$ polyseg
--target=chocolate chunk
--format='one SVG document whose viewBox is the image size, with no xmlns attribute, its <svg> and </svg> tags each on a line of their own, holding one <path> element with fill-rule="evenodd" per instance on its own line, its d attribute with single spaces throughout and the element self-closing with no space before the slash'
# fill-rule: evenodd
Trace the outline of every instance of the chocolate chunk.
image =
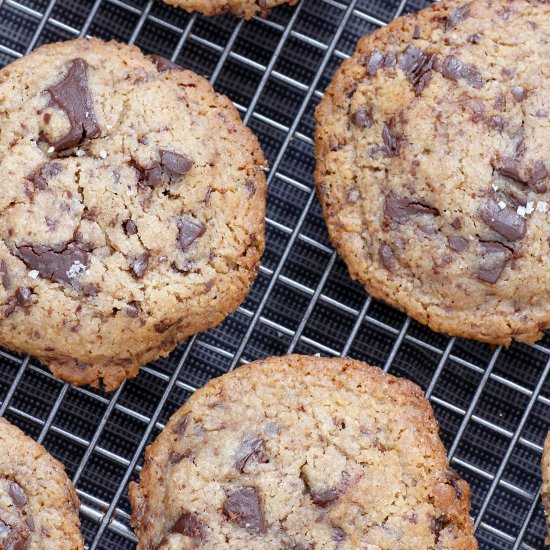
<svg viewBox="0 0 550 550">
<path fill-rule="evenodd" d="M 420 225 L 418 226 L 419 230 L 426 234 L 427 235 L 432 235 L 436 234 L 438 230 L 437 229 L 436 227 L 432 225 L 428 225 L 424 224 L 425 225 Z"/>
<path fill-rule="evenodd" d="M 341 528 L 337 527 L 332 527 L 331 532 L 331 537 L 333 541 L 337 542 L 341 542 L 346 539 L 346 534 Z"/>
<path fill-rule="evenodd" d="M 86 296 L 96 296 L 99 292 L 99 288 L 94 284 L 90 283 L 85 285 L 82 289 L 82 293 Z"/>
<path fill-rule="evenodd" d="M 470 9 L 471 7 L 471 2 L 470 2 L 453 10 L 445 19 L 445 30 L 449 30 L 454 28 L 462 21 L 470 17 L 471 13 Z"/>
<path fill-rule="evenodd" d="M 464 80 L 470 85 L 475 88 L 481 88 L 485 85 L 483 79 L 479 71 L 475 66 L 467 64 L 463 64 L 456 56 L 448 56 L 442 65 L 441 70 L 443 76 L 453 81 Z"/>
<path fill-rule="evenodd" d="M 19 305 L 23 307 L 28 306 L 31 302 L 32 293 L 32 289 L 25 287 L 19 287 L 15 293 L 15 297 Z"/>
<path fill-rule="evenodd" d="M 29 517 L 25 519 L 25 523 L 26 523 L 28 527 L 31 532 L 35 532 L 36 528 L 35 523 L 32 517 Z"/>
<path fill-rule="evenodd" d="M 520 102 L 526 99 L 527 95 L 526 89 L 521 86 L 514 86 L 511 90 L 511 92 L 514 98 L 517 102 Z"/>
<path fill-rule="evenodd" d="M 206 227 L 201 223 L 191 218 L 181 218 L 178 223 L 179 233 L 179 241 L 181 246 L 182 252 L 186 252 L 197 238 L 201 237 L 206 232 Z"/>
<path fill-rule="evenodd" d="M 395 222 L 402 224 L 408 221 L 413 215 L 428 214 L 435 216 L 439 215 L 438 210 L 422 203 L 406 197 L 401 197 L 392 193 L 390 193 L 385 200 L 384 218 L 386 223 Z"/>
<path fill-rule="evenodd" d="M 529 172 L 530 182 L 538 182 L 548 177 L 549 173 L 544 162 L 542 160 L 538 160 L 533 163 L 533 165 L 529 168 Z"/>
<path fill-rule="evenodd" d="M 452 468 L 448 468 L 447 473 L 447 477 L 448 483 L 453 487 L 457 499 L 461 499 L 463 494 L 459 482 L 461 479 L 460 475 Z"/>
<path fill-rule="evenodd" d="M 163 173 L 167 176 L 171 183 L 190 171 L 193 165 L 193 162 L 185 156 L 181 154 L 165 150 L 159 150 L 161 159 L 160 163 L 162 167 Z"/>
<path fill-rule="evenodd" d="M 149 252 L 146 251 L 136 257 L 134 261 L 130 264 L 130 268 L 133 276 L 137 279 L 142 278 L 148 268 Z"/>
<path fill-rule="evenodd" d="M 156 65 L 158 72 L 162 72 L 170 70 L 183 70 L 183 67 L 159 55 L 154 54 L 149 56 L 149 57 Z"/>
<path fill-rule="evenodd" d="M 462 221 L 461 219 L 457 217 L 451 223 L 452 226 L 456 229 L 460 229 L 462 226 Z"/>
<path fill-rule="evenodd" d="M 237 458 L 235 464 L 235 468 L 241 473 L 243 473 L 248 462 L 252 460 L 259 462 L 265 462 L 264 447 L 264 441 L 254 436 L 247 436 L 242 442 L 237 450 L 236 454 Z"/>
<path fill-rule="evenodd" d="M 190 420 L 188 415 L 185 415 L 176 425 L 174 429 L 175 432 L 181 436 L 182 436 L 186 433 L 185 432 Z"/>
<path fill-rule="evenodd" d="M 74 286 L 78 283 L 78 275 L 85 270 L 88 265 L 89 256 L 82 244 L 75 241 L 56 247 L 44 245 L 21 245 L 17 246 L 18 255 L 27 266 L 32 270 L 37 270 L 42 278 L 46 278 L 59 283 L 68 283 Z"/>
<path fill-rule="evenodd" d="M 397 57 L 395 53 L 393 52 L 387 52 L 384 57 L 384 67 L 392 67 L 396 65 L 397 63 Z"/>
<path fill-rule="evenodd" d="M 333 487 L 322 491 L 313 491 L 308 485 L 308 490 L 312 499 L 315 504 L 322 507 L 326 506 L 339 498 L 340 493 L 337 489 Z"/>
<path fill-rule="evenodd" d="M 250 198 L 254 196 L 256 192 L 256 188 L 254 182 L 250 180 L 246 180 L 245 182 L 245 186 L 247 190 L 248 194 Z"/>
<path fill-rule="evenodd" d="M 164 320 L 154 325 L 155 331 L 158 333 L 163 333 L 176 323 L 173 322 L 168 320 Z"/>
<path fill-rule="evenodd" d="M 223 512 L 231 521 L 253 532 L 261 534 L 266 532 L 266 527 L 262 509 L 259 495 L 257 491 L 254 487 L 245 487 L 228 496 L 223 506 Z"/>
<path fill-rule="evenodd" d="M 154 188 L 161 182 L 162 174 L 162 169 L 161 164 L 155 161 L 145 170 L 145 177 L 149 184 Z"/>
<path fill-rule="evenodd" d="M 395 258 L 394 253 L 391 247 L 386 244 L 382 244 L 379 249 L 379 258 L 382 264 L 387 270 L 392 271 L 395 269 Z"/>
<path fill-rule="evenodd" d="M 46 179 L 50 179 L 58 175 L 63 171 L 63 167 L 61 164 L 53 162 L 44 163 L 40 170 L 41 176 Z"/>
<path fill-rule="evenodd" d="M 169 531 L 172 533 L 177 533 L 195 539 L 203 539 L 206 535 L 206 525 L 200 520 L 196 514 L 188 512 L 183 512 Z"/>
<path fill-rule="evenodd" d="M 35 191 L 36 190 L 41 191 L 47 188 L 47 181 L 41 176 L 37 173 L 33 172 L 28 175 L 26 179 L 33 183 Z"/>
<path fill-rule="evenodd" d="M 368 110 L 366 106 L 361 106 L 358 110 L 352 113 L 350 117 L 352 124 L 359 128 L 371 127 L 373 122 Z"/>
<path fill-rule="evenodd" d="M 508 206 L 501 208 L 495 199 L 490 199 L 483 204 L 479 210 L 479 214 L 482 220 L 493 230 L 501 235 L 509 241 L 515 241 L 522 238 L 525 234 L 526 230 L 526 220 L 518 214 L 515 209 Z"/>
<path fill-rule="evenodd" d="M 511 157 L 505 157 L 501 157 L 494 163 L 496 171 L 502 176 L 513 180 L 519 183 L 526 184 L 527 182 L 525 178 L 521 175 L 520 170 L 520 165 L 518 160 Z"/>
<path fill-rule="evenodd" d="M 27 541 L 29 534 L 28 530 L 21 526 L 16 526 L 6 523 L 0 519 L 0 542 L 3 550 L 25 550 Z"/>
<path fill-rule="evenodd" d="M 10 281 L 8 269 L 7 265 L 5 261 L 6 260 L 1 259 L 0 262 L 0 280 L 4 289 L 4 290 L 8 290 L 10 287 Z"/>
<path fill-rule="evenodd" d="M 421 37 L 421 29 L 417 26 L 416 25 L 413 31 L 412 37 L 413 39 L 417 39 Z"/>
<path fill-rule="evenodd" d="M 130 219 L 128 219 L 124 221 L 122 225 L 125 232 L 128 236 L 134 235 L 138 232 L 136 224 Z"/>
<path fill-rule="evenodd" d="M 138 316 L 139 312 L 139 303 L 135 301 L 133 301 L 128 303 L 126 308 L 125 310 L 127 315 L 132 318 L 136 318 Z"/>
<path fill-rule="evenodd" d="M 53 103 L 65 112 L 69 120 L 70 130 L 66 135 L 56 140 L 52 145 L 57 151 L 63 151 L 80 145 L 86 138 L 90 139 L 99 135 L 100 131 L 95 115 L 93 102 L 88 85 L 87 70 L 87 64 L 83 59 L 77 58 L 72 61 L 64 78 L 55 85 L 48 89 Z"/>
<path fill-rule="evenodd" d="M 463 238 L 459 236 L 449 236 L 448 241 L 450 248 L 458 252 L 463 252 L 467 247 L 467 241 Z"/>
<path fill-rule="evenodd" d="M 416 96 L 420 96 L 422 92 L 430 81 L 435 59 L 434 53 L 427 53 L 413 46 L 408 46 L 401 58 L 400 63 L 401 69 L 406 73 L 409 80 L 414 87 Z"/>
<path fill-rule="evenodd" d="M 480 280 L 493 284 L 497 281 L 508 262 L 512 256 L 512 251 L 501 243 L 496 241 L 481 241 L 480 246 L 482 254 L 482 261 L 479 266 L 477 274 Z"/>
<path fill-rule="evenodd" d="M 398 137 L 392 134 L 388 126 L 384 125 L 382 136 L 387 156 L 392 157 L 396 157 L 399 153 L 400 145 Z"/>
<path fill-rule="evenodd" d="M 22 487 L 18 483 L 14 481 L 9 485 L 8 493 L 13 502 L 17 508 L 23 508 L 27 503 L 27 498 L 25 493 Z"/>
<path fill-rule="evenodd" d="M 367 71 L 368 75 L 372 76 L 376 75 L 378 70 L 383 66 L 384 62 L 384 57 L 378 49 L 374 49 L 371 54 L 367 66 Z"/>
<path fill-rule="evenodd" d="M 189 452 L 184 453 L 180 453 L 176 451 L 172 451 L 169 456 L 170 464 L 173 466 L 179 463 L 185 458 L 189 456 L 190 456 L 190 450 L 188 450 Z"/>
</svg>

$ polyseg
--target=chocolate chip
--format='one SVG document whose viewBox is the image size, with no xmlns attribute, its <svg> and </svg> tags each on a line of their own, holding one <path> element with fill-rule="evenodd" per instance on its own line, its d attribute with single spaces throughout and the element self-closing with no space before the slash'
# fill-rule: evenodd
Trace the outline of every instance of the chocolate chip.
<svg viewBox="0 0 550 550">
<path fill-rule="evenodd" d="M 237 458 L 235 464 L 235 468 L 241 473 L 243 473 L 248 462 L 252 460 L 259 462 L 265 462 L 264 445 L 264 441 L 261 439 L 254 436 L 247 436 L 241 443 L 236 453 Z"/>
<path fill-rule="evenodd" d="M 400 145 L 399 140 L 396 136 L 392 134 L 388 126 L 384 125 L 382 136 L 387 156 L 392 157 L 396 157 L 399 153 Z"/>
<path fill-rule="evenodd" d="M 162 169 L 161 164 L 155 161 L 145 170 L 145 177 L 149 184 L 154 188 L 161 182 L 162 174 Z"/>
<path fill-rule="evenodd" d="M 463 252 L 467 247 L 467 241 L 463 238 L 459 236 L 449 236 L 448 241 L 450 248 L 458 252 Z"/>
<path fill-rule="evenodd" d="M 454 81 L 457 81 L 461 79 L 466 81 L 470 85 L 475 88 L 481 88 L 484 86 L 484 82 L 479 71 L 474 65 L 464 64 L 456 57 L 451 55 L 447 57 L 441 67 L 441 71 L 444 77 Z"/>
<path fill-rule="evenodd" d="M 496 171 L 502 176 L 513 180 L 519 183 L 527 184 L 527 180 L 521 175 L 520 170 L 520 165 L 518 160 L 511 157 L 505 157 L 500 157 L 494 164 Z"/>
<path fill-rule="evenodd" d="M 457 217 L 451 223 L 452 226 L 456 229 L 460 229 L 462 226 L 462 221 L 461 219 Z"/>
<path fill-rule="evenodd" d="M 41 191 L 47 188 L 47 182 L 45 179 L 35 172 L 33 172 L 28 175 L 26 179 L 33 183 L 35 191 L 36 190 Z"/>
<path fill-rule="evenodd" d="M 154 54 L 149 56 L 149 57 L 156 65 L 158 72 L 162 72 L 170 70 L 183 70 L 183 68 L 179 65 L 159 55 Z"/>
<path fill-rule="evenodd" d="M 5 261 L 6 260 L 1 259 L 0 262 L 0 280 L 4 289 L 4 290 L 8 290 L 10 287 L 10 281 L 8 269 L 7 265 Z"/>
<path fill-rule="evenodd" d="M 88 265 L 89 255 L 80 242 L 73 241 L 66 244 L 55 247 L 44 245 L 20 245 L 16 247 L 18 255 L 27 266 L 32 270 L 37 270 L 41 277 L 60 283 L 68 283 L 76 287 L 78 280 L 78 275 L 85 270 Z"/>
<path fill-rule="evenodd" d="M 256 188 L 254 182 L 250 180 L 246 180 L 245 182 L 245 186 L 247 190 L 248 194 L 250 198 L 254 196 L 256 192 Z"/>
<path fill-rule="evenodd" d="M 19 305 L 23 307 L 29 305 L 31 302 L 32 293 L 32 289 L 25 287 L 19 287 L 15 293 L 15 297 Z"/>
<path fill-rule="evenodd" d="M 193 162 L 185 156 L 181 154 L 165 150 L 160 150 L 161 164 L 164 174 L 167 176 L 171 183 L 190 171 L 193 165 Z"/>
<path fill-rule="evenodd" d="M 471 2 L 470 2 L 453 10 L 445 19 L 445 30 L 449 30 L 454 28 L 462 21 L 470 17 L 471 13 L 470 9 L 471 7 Z"/>
<path fill-rule="evenodd" d="M 537 182 L 546 178 L 549 174 L 548 170 L 545 164 L 542 160 L 536 160 L 529 169 L 530 182 Z"/>
<path fill-rule="evenodd" d="M 351 114 L 350 119 L 353 125 L 357 126 L 358 128 L 371 127 L 373 122 L 368 110 L 366 106 L 360 106 L 359 109 Z"/>
<path fill-rule="evenodd" d="M 480 280 L 493 284 L 498 280 L 502 272 L 513 255 L 510 249 L 509 249 L 501 243 L 496 241 L 480 241 L 480 247 L 482 255 L 482 261 L 479 266 L 477 275 Z"/>
<path fill-rule="evenodd" d="M 511 92 L 514 98 L 517 102 L 520 102 L 526 99 L 527 95 L 526 89 L 521 86 L 514 86 L 511 90 Z"/>
<path fill-rule="evenodd" d="M 25 493 L 22 487 L 16 482 L 12 482 L 9 487 L 8 493 L 13 502 L 17 508 L 23 508 L 27 503 L 27 498 Z"/>
<path fill-rule="evenodd" d="M 174 431 L 181 436 L 182 436 L 186 433 L 185 432 L 190 420 L 188 415 L 184 415 L 176 424 Z"/>
<path fill-rule="evenodd" d="M 169 456 L 169 460 L 171 465 L 173 466 L 177 464 L 183 460 L 183 458 L 187 457 L 191 453 L 181 453 L 174 451 L 172 451 Z"/>
<path fill-rule="evenodd" d="M 223 512 L 231 521 L 253 532 L 261 534 L 267 532 L 259 495 L 257 491 L 254 487 L 245 487 L 228 496 L 223 506 Z"/>
<path fill-rule="evenodd" d="M 436 227 L 432 225 L 428 225 L 424 224 L 425 225 L 420 225 L 418 226 L 419 230 L 426 234 L 427 235 L 432 235 L 436 234 L 438 230 L 437 229 Z"/>
<path fill-rule="evenodd" d="M 191 218 L 181 218 L 178 223 L 179 233 L 179 242 L 183 253 L 188 252 L 187 251 L 197 238 L 201 237 L 206 232 L 206 227 L 201 223 Z"/>
<path fill-rule="evenodd" d="M 396 65 L 397 63 L 397 57 L 395 53 L 393 52 L 387 52 L 384 57 L 384 67 L 392 67 Z"/>
<path fill-rule="evenodd" d="M 378 70 L 383 66 L 384 62 L 384 57 L 378 49 L 374 49 L 371 54 L 367 66 L 367 71 L 368 75 L 372 76 L 376 75 Z"/>
<path fill-rule="evenodd" d="M 138 316 L 139 312 L 139 303 L 134 301 L 128 303 L 126 308 L 125 310 L 127 315 L 132 318 L 136 318 Z"/>
<path fill-rule="evenodd" d="M 385 200 L 384 219 L 386 223 L 395 222 L 402 224 L 408 221 L 412 216 L 424 214 L 429 214 L 435 216 L 439 215 L 438 210 L 413 199 L 396 195 L 394 193 L 390 193 Z"/>
<path fill-rule="evenodd" d="M 421 37 L 421 29 L 417 26 L 416 25 L 413 31 L 412 37 L 413 39 L 417 39 Z"/>
<path fill-rule="evenodd" d="M 138 232 L 136 224 L 130 219 L 128 219 L 124 221 L 122 225 L 125 232 L 128 236 L 134 235 Z"/>
<path fill-rule="evenodd" d="M 392 271 L 395 269 L 395 258 L 394 253 L 391 247 L 386 244 L 382 244 L 379 249 L 379 258 L 382 264 L 387 270 Z"/>
<path fill-rule="evenodd" d="M 435 59 L 434 53 L 427 53 L 413 46 L 408 46 L 401 58 L 400 63 L 401 69 L 405 72 L 415 91 L 416 96 L 420 96 L 422 92 L 430 81 Z"/>
<path fill-rule="evenodd" d="M 313 491 L 308 485 L 308 490 L 312 498 L 313 502 L 317 505 L 322 507 L 326 506 L 339 498 L 340 494 L 337 488 L 332 487 L 322 491 Z"/>
<path fill-rule="evenodd" d="M 86 296 L 96 296 L 99 292 L 99 288 L 94 284 L 90 283 L 85 285 L 82 289 L 82 293 Z"/>
<path fill-rule="evenodd" d="M 99 135 L 100 131 L 95 115 L 92 97 L 88 86 L 87 65 L 83 59 L 77 58 L 72 61 L 64 78 L 48 90 L 53 103 L 63 110 L 69 119 L 70 129 L 66 135 L 56 140 L 52 145 L 57 151 L 63 151 L 80 145 L 86 138 L 90 139 Z"/>
<path fill-rule="evenodd" d="M 482 220 L 493 230 L 501 235 L 509 241 L 515 241 L 522 238 L 525 234 L 526 230 L 526 220 L 518 214 L 515 210 L 507 205 L 502 209 L 494 199 L 490 199 L 483 204 L 479 210 L 479 214 Z"/>
<path fill-rule="evenodd" d="M 149 252 L 146 251 L 136 257 L 134 261 L 130 264 L 130 268 L 133 276 L 137 279 L 142 278 L 146 271 L 148 267 L 148 263 L 150 255 Z"/>
<path fill-rule="evenodd" d="M 168 320 L 164 320 L 154 325 L 155 331 L 158 333 L 163 333 L 167 330 L 172 326 L 174 325 L 174 322 Z"/>
<path fill-rule="evenodd" d="M 171 528 L 170 532 L 180 534 L 195 539 L 201 539 L 205 537 L 206 533 L 205 524 L 200 520 L 196 514 L 188 512 L 183 512 Z"/>
<path fill-rule="evenodd" d="M 336 542 L 341 542 L 346 539 L 346 534 L 341 528 L 337 527 L 332 527 L 331 532 L 331 539 Z"/>
<path fill-rule="evenodd" d="M 36 528 L 35 523 L 32 517 L 29 517 L 25 519 L 25 523 L 26 523 L 28 527 L 31 532 L 35 532 Z"/>
</svg>

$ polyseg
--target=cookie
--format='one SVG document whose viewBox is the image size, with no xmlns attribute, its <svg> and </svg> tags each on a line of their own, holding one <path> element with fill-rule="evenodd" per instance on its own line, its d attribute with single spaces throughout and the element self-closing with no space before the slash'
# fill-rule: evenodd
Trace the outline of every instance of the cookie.
<svg viewBox="0 0 550 550">
<path fill-rule="evenodd" d="M 6 67 L 0 76 L 0 345 L 37 356 L 56 376 L 74 384 L 92 384 L 113 391 L 124 379 L 134 376 L 141 365 L 169 352 L 187 337 L 217 325 L 242 302 L 256 274 L 264 247 L 265 201 L 265 161 L 256 137 L 244 126 L 229 99 L 214 92 L 207 80 L 158 56 L 145 56 L 135 47 L 93 39 L 47 45 Z"/>
<path fill-rule="evenodd" d="M 546 265 L 550 256 L 550 243 L 546 236 L 550 228 L 550 79 L 546 61 L 550 56 L 550 3 L 523 0 L 505 0 L 462 2 L 443 0 L 420 12 L 399 19 L 360 41 L 353 56 L 341 65 L 316 112 L 316 182 L 332 242 L 348 266 L 351 276 L 364 284 L 369 294 L 398 308 L 436 331 L 507 346 L 512 340 L 535 342 L 550 325 L 550 278 Z"/>
<path fill-rule="evenodd" d="M 139 484 L 131 485 L 132 521 L 139 540 L 138 549 L 173 550 L 187 548 L 269 549 L 278 550 L 385 548 L 444 549 L 477 549 L 469 514 L 470 496 L 469 485 L 450 469 L 430 405 L 417 385 L 357 361 L 299 356 L 295 355 L 258 361 L 212 381 L 198 391 L 174 414 L 147 453 Z"/>
<path fill-rule="evenodd" d="M 544 544 L 550 545 L 550 431 L 545 440 L 542 458 L 542 487 L 541 496 L 547 521 L 547 525 L 548 533 Z"/>
<path fill-rule="evenodd" d="M 0 548 L 7 550 L 39 549 L 44 550 L 75 550 L 84 548 L 78 515 L 79 501 L 74 488 L 61 463 L 48 454 L 44 448 L 0 416 Z"/>
<path fill-rule="evenodd" d="M 168 4 L 181 8 L 189 12 L 198 12 L 207 16 L 211 16 L 229 14 L 249 20 L 256 15 L 263 17 L 267 17 L 271 10 L 281 4 L 296 4 L 298 0 L 163 0 Z"/>
</svg>

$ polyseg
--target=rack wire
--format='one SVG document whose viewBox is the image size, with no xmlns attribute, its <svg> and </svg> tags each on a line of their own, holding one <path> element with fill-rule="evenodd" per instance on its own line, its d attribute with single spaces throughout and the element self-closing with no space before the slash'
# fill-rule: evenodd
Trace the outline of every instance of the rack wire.
<svg viewBox="0 0 550 550">
<path fill-rule="evenodd" d="M 90 35 L 138 44 L 144 51 L 158 53 L 208 77 L 218 90 L 228 95 L 260 139 L 271 166 L 268 176 L 267 246 L 259 276 L 244 304 L 218 328 L 187 340 L 170 355 L 143 368 L 140 375 L 110 395 L 90 388 L 76 388 L 60 382 L 32 358 L 0 349 L 0 413 L 29 433 L 65 464 L 81 500 L 82 527 L 90 550 L 134 548 L 136 540 L 129 526 L 128 482 L 138 478 L 145 448 L 158 434 L 169 417 L 193 391 L 212 378 L 257 358 L 291 352 L 360 358 L 416 382 L 425 390 L 441 425 L 441 434 L 452 464 L 472 486 L 472 513 L 481 549 L 537 549 L 542 547 L 546 528 L 540 498 L 540 459 L 550 411 L 550 337 L 533 346 L 514 344 L 507 350 L 435 334 L 402 314 L 368 297 L 359 285 L 351 281 L 343 264 L 331 248 L 313 186 L 313 112 L 336 67 L 351 54 L 357 39 L 403 14 L 426 6 L 425 0 L 303 0 L 296 7 L 278 7 L 268 19 L 245 22 L 229 17 L 205 18 L 166 6 L 159 0 L 3 0 L 0 4 L 0 67 L 44 43 Z"/>
</svg>

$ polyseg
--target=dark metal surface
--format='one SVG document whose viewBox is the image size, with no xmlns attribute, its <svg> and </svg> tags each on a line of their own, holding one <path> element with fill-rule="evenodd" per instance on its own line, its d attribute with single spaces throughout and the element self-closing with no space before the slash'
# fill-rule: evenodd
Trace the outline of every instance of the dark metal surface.
<svg viewBox="0 0 550 550">
<path fill-rule="evenodd" d="M 85 537 L 91 548 L 113 549 L 134 548 L 135 540 L 129 526 L 128 481 L 138 479 L 144 447 L 158 434 L 169 417 L 194 390 L 212 378 L 253 359 L 290 352 L 336 356 L 346 354 L 381 366 L 392 373 L 409 377 L 425 389 L 441 425 L 441 433 L 454 466 L 470 483 L 478 539 L 482 549 L 542 548 L 545 531 L 540 495 L 540 457 L 550 411 L 550 337 L 535 346 L 516 345 L 503 349 L 435 334 L 400 313 L 366 296 L 359 284 L 354 284 L 331 248 L 313 187 L 313 112 L 337 65 L 351 53 L 358 38 L 402 14 L 425 6 L 424 0 L 304 0 L 298 6 L 277 8 L 269 19 L 244 22 L 228 17 L 205 18 L 168 7 L 159 0 L 4 0 L 0 8 L 0 65 L 4 65 L 43 43 L 89 35 L 138 44 L 146 52 L 155 52 L 207 76 L 218 90 L 228 95 L 260 139 L 271 166 L 268 195 L 267 246 L 260 274 L 244 304 L 218 328 L 193 338 L 176 349 L 169 357 L 146 366 L 139 376 L 112 394 L 64 385 L 31 358 L 0 350 L 0 414 L 20 426 L 66 465 L 82 501 L 81 515 Z"/>
</svg>

